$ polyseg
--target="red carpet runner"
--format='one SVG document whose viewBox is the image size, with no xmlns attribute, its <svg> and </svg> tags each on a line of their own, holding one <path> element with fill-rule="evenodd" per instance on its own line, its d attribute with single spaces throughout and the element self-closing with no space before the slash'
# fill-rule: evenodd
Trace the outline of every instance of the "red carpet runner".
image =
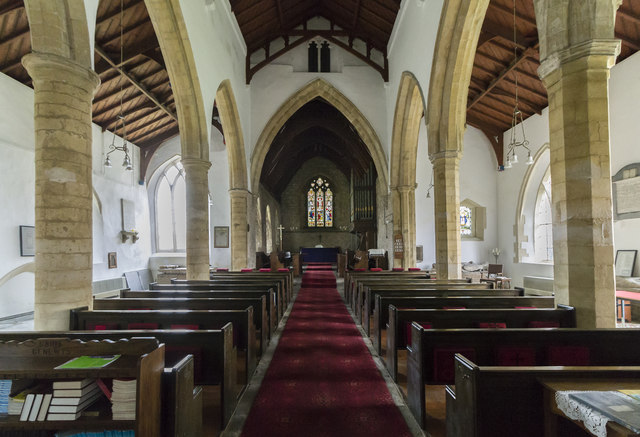
<svg viewBox="0 0 640 437">
<path fill-rule="evenodd" d="M 411 435 L 401 413 L 395 405 L 386 385 L 336 288 L 335 275 L 331 272 L 308 272 L 303 275 L 302 286 L 273 357 L 243 429 L 242 436 L 303 436 L 307 437 L 326 436 L 388 436 L 399 437 Z"/>
</svg>

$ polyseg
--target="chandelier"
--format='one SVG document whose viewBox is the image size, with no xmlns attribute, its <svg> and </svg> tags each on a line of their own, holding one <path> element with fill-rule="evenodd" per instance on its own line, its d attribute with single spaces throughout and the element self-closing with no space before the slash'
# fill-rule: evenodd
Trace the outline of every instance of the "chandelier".
<svg viewBox="0 0 640 437">
<path fill-rule="evenodd" d="M 109 155 L 116 151 L 120 151 L 124 153 L 124 159 L 122 165 L 125 169 L 131 171 L 133 168 L 127 144 L 126 124 L 123 109 L 123 88 L 122 84 L 124 76 L 121 70 L 120 73 L 121 77 L 120 84 L 120 109 L 118 119 L 122 124 L 122 137 L 123 141 L 121 146 L 116 146 L 116 139 L 117 123 L 114 128 L 112 141 L 109 147 L 109 152 L 107 152 L 103 167 L 111 168 L 112 164 Z M 123 65 L 124 52 L 123 45 L 123 24 L 124 0 L 121 0 L 120 5 L 120 65 Z"/>
<path fill-rule="evenodd" d="M 513 70 L 515 78 L 515 104 L 512 116 L 510 135 L 510 139 L 504 169 L 512 168 L 512 165 L 519 162 L 517 151 L 517 147 L 523 147 L 527 152 L 527 157 L 526 164 L 530 165 L 534 163 L 529 146 L 529 142 L 526 137 L 523 120 L 523 115 L 519 108 L 518 89 L 518 76 L 515 67 Z M 514 51 L 514 65 L 517 61 L 517 43 L 516 20 L 516 0 L 513 0 L 513 19 Z"/>
</svg>

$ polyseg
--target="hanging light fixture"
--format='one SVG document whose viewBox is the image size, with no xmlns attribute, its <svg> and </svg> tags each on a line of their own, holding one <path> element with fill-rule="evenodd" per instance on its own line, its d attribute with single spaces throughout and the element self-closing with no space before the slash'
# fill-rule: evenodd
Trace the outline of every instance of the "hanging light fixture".
<svg viewBox="0 0 640 437">
<path fill-rule="evenodd" d="M 533 164 L 533 160 L 529 146 L 529 142 L 526 137 L 523 120 L 523 115 L 519 108 L 518 90 L 518 76 L 515 67 L 513 70 L 515 78 L 515 104 L 512 116 L 510 135 L 506 160 L 504 167 L 506 169 L 512 168 L 513 164 L 519 163 L 517 152 L 517 147 L 523 147 L 527 152 L 527 157 L 526 164 L 529 165 Z M 514 63 L 517 62 L 517 39 L 516 16 L 516 0 L 513 0 L 513 19 L 514 51 Z"/>
<path fill-rule="evenodd" d="M 122 124 L 122 137 L 123 141 L 121 146 L 116 146 L 116 136 L 117 126 L 114 128 L 112 141 L 109 147 L 109 152 L 107 152 L 104 164 L 105 168 L 111 168 L 112 164 L 109 155 L 116 151 L 122 151 L 125 156 L 122 165 L 125 169 L 131 171 L 133 168 L 132 161 L 130 157 L 127 144 L 126 123 L 123 108 L 123 90 L 122 83 L 123 75 L 121 70 L 120 72 L 121 77 L 120 84 L 120 109 L 118 119 Z M 124 52 L 123 45 L 123 24 L 124 0 L 121 0 L 120 4 L 121 8 L 120 15 L 120 65 L 123 65 Z"/>
</svg>

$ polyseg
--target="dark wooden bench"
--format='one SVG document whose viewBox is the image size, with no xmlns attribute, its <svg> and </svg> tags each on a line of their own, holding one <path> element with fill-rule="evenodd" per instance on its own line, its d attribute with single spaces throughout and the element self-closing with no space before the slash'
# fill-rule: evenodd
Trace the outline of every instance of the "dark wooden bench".
<svg viewBox="0 0 640 437">
<path fill-rule="evenodd" d="M 370 333 L 370 328 L 371 319 L 374 313 L 375 305 L 375 299 L 377 295 L 392 296 L 390 295 L 435 296 L 443 297 L 464 296 L 509 296 L 520 295 L 520 290 L 495 290 L 483 288 L 461 288 L 454 286 L 433 286 L 423 288 L 419 287 L 406 286 L 398 286 L 398 288 L 391 286 L 377 287 L 373 287 L 365 289 L 365 293 L 364 300 L 356 315 L 368 336 Z"/>
<path fill-rule="evenodd" d="M 276 288 L 282 299 L 282 303 L 286 307 L 290 301 L 292 292 L 292 288 L 288 286 L 288 278 L 282 274 L 226 272 L 224 273 L 214 273 L 211 280 L 172 280 L 171 284 L 188 285 L 231 284 L 248 284 L 272 287 Z"/>
<path fill-rule="evenodd" d="M 150 290 L 155 291 L 264 291 L 274 291 L 274 304 L 277 310 L 278 320 L 282 317 L 285 307 L 283 294 L 283 290 L 273 284 L 269 285 L 262 283 L 239 283 L 234 281 L 210 283 L 203 281 L 202 283 L 188 284 L 160 284 L 154 283 L 150 284 Z"/>
<path fill-rule="evenodd" d="M 608 329 L 590 330 L 562 328 L 520 329 L 483 329 L 427 330 L 414 323 L 412 327 L 412 342 L 409 348 L 407 389 L 409 408 L 424 427 L 425 411 L 425 386 L 455 383 L 456 409 L 470 411 L 480 408 L 493 425 L 484 429 L 504 430 L 504 435 L 541 436 L 542 417 L 535 412 L 542 410 L 542 398 L 534 393 L 531 384 L 535 378 L 522 386 L 507 379 L 502 381 L 489 379 L 483 389 L 496 391 L 497 396 L 484 395 L 473 398 L 464 397 L 465 403 L 458 404 L 460 393 L 471 396 L 475 386 L 470 393 L 464 386 L 458 386 L 460 380 L 477 377 L 477 366 L 489 366 L 487 374 L 526 374 L 530 368 L 540 368 L 540 374 L 568 369 L 574 370 L 567 378 L 578 375 L 589 366 L 621 366 L 640 365 L 640 349 L 628 346 L 636 344 L 640 339 L 640 330 L 628 329 Z M 458 352 L 475 366 L 464 366 L 470 370 L 470 376 L 458 376 L 460 368 L 452 358 Z M 514 428 L 514 423 L 497 425 L 496 421 L 509 421 L 511 413 L 529 429 L 525 432 Z M 532 410 L 531 423 L 519 416 L 525 416 L 524 412 Z M 510 413 L 511 403 L 526 402 L 526 406 L 518 406 Z M 440 369 L 435 368 L 438 361 L 443 363 Z M 486 432 L 477 435 L 492 435 Z M 463 436 L 476 435 L 469 433 Z M 496 386 L 491 389 L 492 382 Z"/>
<path fill-rule="evenodd" d="M 516 296 L 517 290 L 490 290 L 491 295 L 474 294 L 473 296 L 425 296 L 421 291 L 417 294 L 387 295 L 380 293 L 375 296 L 372 333 L 373 342 L 377 352 L 381 354 L 381 348 L 382 331 L 387 328 L 389 321 L 389 308 L 392 304 L 395 308 L 430 309 L 462 308 L 475 309 L 522 308 L 555 308 L 555 297 L 547 296 Z M 512 292 L 498 295 L 501 291 Z"/>
<path fill-rule="evenodd" d="M 3 332 L 0 336 L 1 341 L 21 341 L 38 338 L 64 338 L 79 339 L 83 341 L 117 340 L 123 338 L 153 337 L 165 345 L 165 367 L 179 367 L 187 355 L 192 355 L 190 386 L 194 384 L 219 387 L 217 390 L 219 411 L 220 426 L 224 428 L 236 407 L 240 393 L 246 388 L 246 384 L 238 385 L 236 363 L 237 352 L 233 344 L 233 325 L 229 323 L 218 330 L 202 330 L 186 332 L 182 330 L 122 330 L 76 331 Z M 178 405 L 176 411 L 181 416 L 191 417 L 194 413 L 185 411 L 188 405 Z M 183 386 L 175 388 L 181 392 L 180 398 L 188 397 L 183 391 L 190 388 Z M 181 430 L 191 425 L 184 423 L 176 423 Z M 187 436 L 191 434 L 181 432 L 180 436 Z"/>
<path fill-rule="evenodd" d="M 345 274 L 344 285 L 344 294 L 346 302 L 351 302 L 351 296 L 356 288 L 358 282 L 370 278 L 384 278 L 407 279 L 412 278 L 427 279 L 429 275 L 424 271 L 408 272 L 395 272 L 391 271 L 375 272 L 356 272 L 347 270 Z"/>
<path fill-rule="evenodd" d="M 194 385 L 194 359 L 192 355 L 186 355 L 173 366 L 165 367 L 162 376 L 162 436 L 180 437 L 185 436 L 202 436 L 203 418 L 203 396 L 202 387 Z"/>
<path fill-rule="evenodd" d="M 497 429 L 503 435 L 516 435 L 520 437 L 536 437 L 544 435 L 544 409 L 543 390 L 540 380 L 570 380 L 583 379 L 588 380 L 627 379 L 637 381 L 640 376 L 640 349 L 628 346 L 635 345 L 640 339 L 640 333 L 637 329 L 613 330 L 574 330 L 561 340 L 562 333 L 545 339 L 548 345 L 552 341 L 561 341 L 565 344 L 578 345 L 590 349 L 591 366 L 557 366 L 505 367 L 478 365 L 475 361 L 460 355 L 455 356 L 455 388 L 449 387 L 447 401 L 447 436 L 484 437 L 494 436 Z"/>
<path fill-rule="evenodd" d="M 220 290 L 203 290 L 199 291 L 181 290 L 159 290 L 145 291 L 127 290 L 120 290 L 120 298 L 125 299 L 133 298 L 138 299 L 147 299 L 151 298 L 168 299 L 177 298 L 181 299 L 188 298 L 192 299 L 197 298 L 261 298 L 262 296 L 266 297 L 269 332 L 269 339 L 277 328 L 279 322 L 276 305 L 275 292 L 271 289 L 254 291 Z"/>
<path fill-rule="evenodd" d="M 232 272 L 211 272 L 211 279 L 216 280 L 224 278 L 234 278 L 239 275 L 240 279 L 248 276 L 252 277 L 256 277 L 261 279 L 265 277 L 269 278 L 284 279 L 285 281 L 285 289 L 287 297 L 287 302 L 290 302 L 293 295 L 293 271 L 283 272 L 236 272 L 230 271 Z"/>
<path fill-rule="evenodd" d="M 220 329 L 229 322 L 233 324 L 234 344 L 238 350 L 244 352 L 243 377 L 239 380 L 249 381 L 256 367 L 257 357 L 257 345 L 255 341 L 255 327 L 253 321 L 253 307 L 248 307 L 244 310 L 104 310 L 91 311 L 83 308 L 71 310 L 70 330 L 89 330 L 98 328 L 115 330 L 128 329 L 145 329 L 136 327 L 147 325 L 152 327 L 145 328 L 152 331 L 158 329 L 177 329 L 176 326 L 196 327 L 200 330 Z"/>
<path fill-rule="evenodd" d="M 168 309 L 179 310 L 185 309 L 190 310 L 246 309 L 249 306 L 253 307 L 254 323 L 257 329 L 257 336 L 260 343 L 259 351 L 261 355 L 265 352 L 268 344 L 269 338 L 268 316 L 266 310 L 266 296 L 251 298 L 172 298 L 142 298 L 108 299 L 94 299 L 93 306 L 93 310 L 164 310 Z"/>
<path fill-rule="evenodd" d="M 544 327 L 576 328 L 575 308 L 559 304 L 557 308 L 527 309 L 476 309 L 456 310 L 412 309 L 397 309 L 392 304 L 389 308 L 389 321 L 387 331 L 387 348 L 386 352 L 387 366 L 394 379 L 397 379 L 398 369 L 398 351 L 405 348 L 410 349 L 414 340 L 412 336 L 415 332 L 414 327 L 419 325 L 421 334 L 444 330 L 498 328 L 503 327 L 507 329 L 518 328 L 534 329 Z M 448 369 L 452 379 L 452 365 Z M 424 328 L 425 323 L 431 328 Z"/>
</svg>

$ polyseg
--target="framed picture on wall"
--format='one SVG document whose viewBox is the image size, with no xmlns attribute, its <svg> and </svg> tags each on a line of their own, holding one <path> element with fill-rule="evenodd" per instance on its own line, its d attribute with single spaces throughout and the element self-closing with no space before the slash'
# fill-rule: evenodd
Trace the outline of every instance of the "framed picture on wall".
<svg viewBox="0 0 640 437">
<path fill-rule="evenodd" d="M 229 248 L 229 226 L 214 226 L 214 248 Z"/>
<path fill-rule="evenodd" d="M 623 277 L 630 277 L 632 276 L 637 254 L 637 250 L 616 250 L 615 267 L 615 275 Z"/>
<path fill-rule="evenodd" d="M 20 256 L 35 256 L 35 226 L 19 226 L 20 238 Z"/>
<path fill-rule="evenodd" d="M 111 269 L 117 268 L 117 253 L 115 252 L 109 252 L 108 255 L 108 268 Z"/>
</svg>

